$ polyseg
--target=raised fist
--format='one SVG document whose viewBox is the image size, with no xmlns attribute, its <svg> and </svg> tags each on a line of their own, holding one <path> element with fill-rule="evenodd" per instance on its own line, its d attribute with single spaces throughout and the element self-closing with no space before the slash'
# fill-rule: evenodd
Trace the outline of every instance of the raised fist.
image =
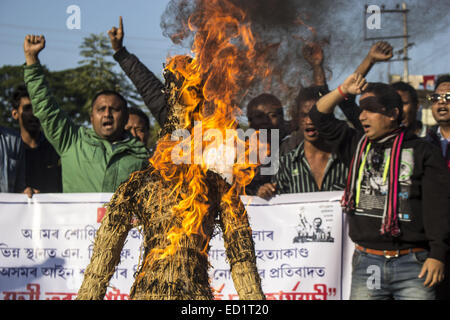
<svg viewBox="0 0 450 320">
<path fill-rule="evenodd" d="M 360 94 L 367 88 L 368 84 L 365 79 L 362 75 L 358 73 L 354 73 L 347 78 L 341 86 L 343 93 L 347 94 L 356 95 Z"/>
<path fill-rule="evenodd" d="M 28 35 L 25 37 L 24 44 L 24 52 L 26 60 L 28 65 L 32 64 L 38 61 L 38 55 L 45 47 L 45 37 L 42 35 L 39 36 L 35 35 Z"/>
<path fill-rule="evenodd" d="M 371 48 L 368 54 L 368 55 L 372 62 L 377 63 L 375 62 L 386 61 L 392 58 L 393 54 L 393 47 L 387 42 L 383 41 L 379 41 L 374 44 Z"/>
<path fill-rule="evenodd" d="M 113 50 L 117 52 L 119 50 L 123 47 L 123 39 L 124 35 L 123 22 L 121 15 L 119 18 L 119 28 L 113 27 L 108 31 L 108 33 L 111 43 Z"/>
<path fill-rule="evenodd" d="M 303 48 L 302 51 L 303 56 L 308 63 L 312 66 L 318 66 L 322 65 L 324 57 L 322 47 L 316 42 L 306 44 Z"/>
</svg>

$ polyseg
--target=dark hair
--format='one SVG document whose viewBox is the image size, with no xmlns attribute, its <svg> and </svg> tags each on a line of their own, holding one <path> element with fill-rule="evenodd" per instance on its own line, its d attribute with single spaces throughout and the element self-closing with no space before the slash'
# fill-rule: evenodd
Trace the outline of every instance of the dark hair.
<svg viewBox="0 0 450 320">
<path fill-rule="evenodd" d="M 150 129 L 150 121 L 148 116 L 140 109 L 136 107 L 131 107 L 128 109 L 129 115 L 133 114 L 136 115 L 141 118 L 144 122 L 147 129 Z"/>
<path fill-rule="evenodd" d="M 290 115 L 292 122 L 291 121 L 292 130 L 298 130 L 298 123 L 300 119 L 300 111 L 302 104 L 306 102 L 311 100 L 318 101 L 322 95 L 321 90 L 322 88 L 318 86 L 311 86 L 309 87 L 301 88 L 294 102 L 294 103 L 290 109 Z"/>
<path fill-rule="evenodd" d="M 95 103 L 99 96 L 104 95 L 114 95 L 118 97 L 122 102 L 123 104 L 124 110 L 128 110 L 127 109 L 128 104 L 126 99 L 119 93 L 117 91 L 113 90 L 105 89 L 107 90 L 103 90 L 95 94 L 95 95 L 92 100 L 91 108 L 93 107 Z"/>
<path fill-rule="evenodd" d="M 403 117 L 403 103 L 401 98 L 396 89 L 391 85 L 386 84 L 377 82 L 378 83 L 369 83 L 364 93 L 373 93 L 376 97 L 379 103 L 385 108 L 387 113 L 390 114 L 393 109 L 398 109 L 398 116 L 397 120 L 400 125 Z"/>
<path fill-rule="evenodd" d="M 447 75 L 443 75 L 439 76 L 436 82 L 436 83 L 434 91 L 436 91 L 440 84 L 446 82 L 450 82 L 450 74 L 445 74 Z"/>
<path fill-rule="evenodd" d="M 391 84 L 394 88 L 395 90 L 404 92 L 408 92 L 412 103 L 413 104 L 417 107 L 419 102 L 418 100 L 418 96 L 416 90 L 409 84 L 402 81 L 401 81 Z"/>
<path fill-rule="evenodd" d="M 254 98 L 248 103 L 247 108 L 247 117 L 248 117 L 251 110 L 259 105 L 273 105 L 280 106 L 281 108 L 282 104 L 281 101 L 275 96 L 271 94 L 265 93 L 264 93 Z"/>
<path fill-rule="evenodd" d="M 12 94 L 12 98 L 11 100 L 13 109 L 18 109 L 20 105 L 20 102 L 22 98 L 29 98 L 29 95 L 26 87 L 24 86 L 26 85 L 20 85 L 16 87 Z"/>
</svg>

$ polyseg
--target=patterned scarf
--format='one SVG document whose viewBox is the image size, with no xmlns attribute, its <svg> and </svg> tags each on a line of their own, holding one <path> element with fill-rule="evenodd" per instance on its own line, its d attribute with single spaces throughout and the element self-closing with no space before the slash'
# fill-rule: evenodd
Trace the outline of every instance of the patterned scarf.
<svg viewBox="0 0 450 320">
<path fill-rule="evenodd" d="M 377 143 L 381 143 L 394 138 L 390 156 L 388 163 L 389 171 L 388 193 L 386 199 L 380 233 L 383 235 L 388 233 L 394 237 L 398 237 L 400 233 L 398 218 L 398 187 L 400 167 L 401 157 L 401 147 L 403 142 L 405 131 L 400 129 Z M 359 142 L 354 156 L 350 164 L 346 188 L 341 203 L 344 212 L 348 214 L 353 214 L 355 210 L 355 198 L 358 180 L 358 172 L 360 168 L 365 162 L 363 160 L 370 147 L 369 139 L 364 135 Z"/>
</svg>

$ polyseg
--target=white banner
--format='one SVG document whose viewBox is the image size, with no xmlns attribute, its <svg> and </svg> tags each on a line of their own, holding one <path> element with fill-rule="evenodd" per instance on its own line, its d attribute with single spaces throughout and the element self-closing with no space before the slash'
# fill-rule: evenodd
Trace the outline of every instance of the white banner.
<svg viewBox="0 0 450 320">
<path fill-rule="evenodd" d="M 37 194 L 31 200 L 20 194 L 0 194 L 0 300 L 71 300 L 75 298 L 83 278 L 84 271 L 91 258 L 94 238 L 105 210 L 102 205 L 109 200 L 111 194 Z M 278 196 L 268 202 L 256 197 L 242 197 L 247 209 L 253 231 L 258 269 L 262 280 L 263 290 L 268 299 L 293 300 L 332 300 L 347 299 L 349 294 L 350 262 L 353 245 L 349 241 L 339 203 L 342 192 L 323 192 L 307 194 L 294 194 Z M 142 258 L 142 236 L 136 228 L 129 234 L 121 255 L 121 262 L 111 280 L 105 298 L 109 300 L 124 300 L 129 298 L 128 293 L 134 280 L 134 275 Z M 231 277 L 221 234 L 211 240 L 210 261 L 213 266 L 210 270 L 211 283 L 216 299 L 232 300 L 238 298 Z"/>
</svg>

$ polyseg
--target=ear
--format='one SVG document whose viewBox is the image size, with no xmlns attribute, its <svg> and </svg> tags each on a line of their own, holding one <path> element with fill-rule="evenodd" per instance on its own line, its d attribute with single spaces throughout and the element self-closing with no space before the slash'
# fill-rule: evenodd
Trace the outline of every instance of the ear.
<svg viewBox="0 0 450 320">
<path fill-rule="evenodd" d="M 15 120 L 18 120 L 19 118 L 19 114 L 18 110 L 13 108 L 11 112 L 12 116 Z"/>
<path fill-rule="evenodd" d="M 396 122 L 400 122 L 399 115 L 399 110 L 400 109 L 396 108 L 391 111 L 391 115 L 390 117 L 392 121 Z"/>
</svg>

